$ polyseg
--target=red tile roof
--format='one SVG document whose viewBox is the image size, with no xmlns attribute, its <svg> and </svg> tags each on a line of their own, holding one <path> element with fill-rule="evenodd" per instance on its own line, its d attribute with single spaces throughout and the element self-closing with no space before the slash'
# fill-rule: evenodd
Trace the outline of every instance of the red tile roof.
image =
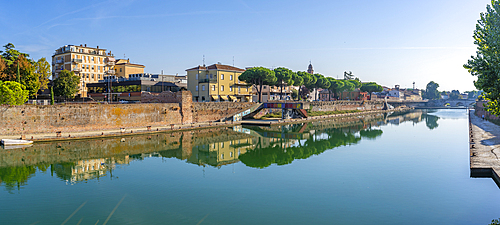
<svg viewBox="0 0 500 225">
<path fill-rule="evenodd" d="M 218 64 L 214 64 L 207 67 L 202 66 L 198 66 L 190 69 L 185 70 L 187 71 L 194 70 L 222 70 L 231 71 L 244 72 L 245 70 L 246 69 L 242 69 L 235 67 L 226 65 Z"/>
</svg>

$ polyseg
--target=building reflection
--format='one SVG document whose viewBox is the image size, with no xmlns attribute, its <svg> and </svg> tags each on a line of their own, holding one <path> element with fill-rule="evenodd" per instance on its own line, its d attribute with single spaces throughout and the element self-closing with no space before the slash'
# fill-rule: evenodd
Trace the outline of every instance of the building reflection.
<svg viewBox="0 0 500 225">
<path fill-rule="evenodd" d="M 51 165 L 51 172 L 60 178 L 70 183 L 74 183 L 96 179 L 107 176 L 115 168 L 117 164 L 130 164 L 130 159 L 128 155 L 116 158 L 107 158 L 91 159 L 81 160 L 74 162 L 54 164 Z"/>
<path fill-rule="evenodd" d="M 413 112 L 403 112 L 371 114 L 360 117 L 338 117 L 326 120 L 266 127 L 256 127 L 235 126 L 231 128 L 224 128 L 206 129 L 150 135 L 141 135 L 115 139 L 110 139 L 49 143 L 38 144 L 20 151 L 6 151 L 0 152 L 0 185 L 5 186 L 8 191 L 12 191 L 26 185 L 28 180 L 36 175 L 37 171 L 46 171 L 50 169 L 52 175 L 72 184 L 92 180 L 97 180 L 107 176 L 112 177 L 113 170 L 119 165 L 127 165 L 136 160 L 143 160 L 147 158 L 175 158 L 192 164 L 219 168 L 225 165 L 241 162 L 247 166 L 257 168 L 263 168 L 272 165 L 287 165 L 298 159 L 306 159 L 310 157 L 341 146 L 354 145 L 364 139 L 371 140 L 381 137 L 384 133 L 378 127 L 390 124 L 399 124 L 405 122 L 419 123 L 425 121 L 430 130 L 438 126 L 437 122 L 439 117 L 431 115 L 424 111 Z"/>
</svg>

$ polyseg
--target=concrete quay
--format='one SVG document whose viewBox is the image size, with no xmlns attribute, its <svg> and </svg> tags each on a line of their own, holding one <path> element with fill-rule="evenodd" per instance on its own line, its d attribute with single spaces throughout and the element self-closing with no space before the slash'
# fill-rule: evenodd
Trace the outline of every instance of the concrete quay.
<svg viewBox="0 0 500 225">
<path fill-rule="evenodd" d="M 470 152 L 470 177 L 491 177 L 500 188 L 500 186 L 500 133 L 500 126 L 492 123 L 479 117 L 474 114 L 475 110 L 469 110 L 469 130 Z"/>
<path fill-rule="evenodd" d="M 247 125 L 268 126 L 284 124 L 299 123 L 322 120 L 326 120 L 332 118 L 358 116 L 369 114 L 396 111 L 403 111 L 411 109 L 409 108 L 402 108 L 404 109 L 384 110 L 373 110 L 351 113 L 319 116 L 297 119 L 283 119 L 255 120 L 249 120 L 230 122 L 232 121 L 220 122 L 205 122 L 185 124 L 174 124 L 162 126 L 136 127 L 126 127 L 122 129 L 112 129 L 89 131 L 70 132 L 52 133 L 44 133 L 24 134 L 24 139 L 36 142 L 63 141 L 69 140 L 88 139 L 127 136 L 145 134 L 154 134 L 162 132 L 168 132 L 183 131 L 197 129 L 206 129 L 216 127 L 228 127 L 245 124 Z M 22 136 L 18 135 L 0 135 L 0 139 L 21 139 Z"/>
</svg>

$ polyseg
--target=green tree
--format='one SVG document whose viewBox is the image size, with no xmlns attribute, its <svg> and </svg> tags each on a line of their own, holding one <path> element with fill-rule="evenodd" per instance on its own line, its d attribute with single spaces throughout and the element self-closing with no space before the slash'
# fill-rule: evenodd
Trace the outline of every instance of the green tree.
<svg viewBox="0 0 500 225">
<path fill-rule="evenodd" d="M 383 89 L 383 87 L 374 82 L 369 82 L 367 83 L 363 83 L 361 87 L 360 86 L 360 90 L 364 92 L 368 92 L 370 95 L 370 100 L 372 99 L 371 96 L 372 92 L 381 92 Z"/>
<path fill-rule="evenodd" d="M 354 79 L 356 80 L 350 80 L 346 81 L 349 82 L 353 84 L 355 89 L 359 89 L 362 85 L 362 83 L 358 80 Z"/>
<path fill-rule="evenodd" d="M 17 59 L 19 56 L 23 56 L 24 58 L 28 58 L 29 56 L 30 55 L 26 53 L 22 53 L 15 49 L 14 50 L 15 46 L 11 43 L 9 43 L 3 46 L 5 49 L 4 51 L 0 51 L 1 54 L 2 52 L 2 56 L 7 63 L 7 66 L 9 66 L 13 64 Z"/>
<path fill-rule="evenodd" d="M 305 91 L 304 92 L 304 88 L 308 90 L 312 90 L 313 89 L 315 85 L 317 80 L 315 76 L 306 72 L 300 71 L 296 73 L 303 78 L 304 84 L 303 82 L 303 87 L 301 93 L 304 98 L 310 93 Z"/>
<path fill-rule="evenodd" d="M 38 75 L 35 73 L 35 69 L 36 69 L 31 62 L 22 55 L 20 55 L 15 61 L 12 65 L 13 68 L 16 68 L 16 80 L 20 81 L 21 84 L 25 86 L 25 89 L 29 91 L 29 96 L 32 97 L 36 96 L 37 93 L 40 88 L 40 84 Z"/>
<path fill-rule="evenodd" d="M 435 81 L 431 81 L 427 84 L 426 89 L 426 90 L 423 97 L 427 99 L 440 99 L 441 96 L 439 91 L 437 89 L 439 86 L 440 85 L 434 82 Z"/>
<path fill-rule="evenodd" d="M 51 99 L 50 104 L 53 105 L 54 105 L 54 94 L 53 87 L 50 87 L 51 90 L 50 95 Z"/>
<path fill-rule="evenodd" d="M 328 88 L 329 92 L 334 94 L 334 98 L 337 99 L 338 92 L 343 88 L 344 84 L 345 83 L 341 80 L 338 80 L 332 77 L 328 77 L 328 79 L 330 83 L 330 87 Z M 329 101 L 330 99 L 331 93 L 330 95 L 329 93 Z"/>
<path fill-rule="evenodd" d="M 489 225 L 500 225 L 500 218 L 498 219 L 493 219 Z"/>
<path fill-rule="evenodd" d="M 355 87 L 353 83 L 348 81 L 349 80 L 344 80 L 343 82 L 344 84 L 340 90 L 342 96 L 340 97 L 343 98 L 343 92 L 351 92 L 355 90 Z"/>
<path fill-rule="evenodd" d="M 454 100 L 458 99 L 462 99 L 462 97 L 459 91 L 457 90 L 452 90 L 449 96 L 450 99 Z"/>
<path fill-rule="evenodd" d="M 275 84 L 281 88 L 280 93 L 280 99 L 282 99 L 283 95 L 283 88 L 285 85 L 292 86 L 293 84 L 293 76 L 294 72 L 286 68 L 282 67 L 279 67 L 273 70 L 277 79 Z"/>
<path fill-rule="evenodd" d="M 54 92 L 56 96 L 62 96 L 66 98 L 73 98 L 76 93 L 77 93 L 79 89 L 78 85 L 80 81 L 80 77 L 74 74 L 74 72 L 72 71 L 63 70 L 59 75 L 53 82 Z"/>
<path fill-rule="evenodd" d="M 354 79 L 354 76 L 351 71 L 347 72 L 348 71 L 344 71 L 344 80 L 350 80 Z"/>
<path fill-rule="evenodd" d="M 314 74 L 314 77 L 315 75 L 317 81 L 316 82 L 314 88 L 317 90 L 321 88 L 322 89 L 328 89 L 330 87 L 330 83 L 327 78 L 326 78 L 321 74 Z M 316 99 L 318 99 L 318 91 L 316 91 Z"/>
<path fill-rule="evenodd" d="M 256 85 L 256 89 L 259 97 L 259 102 L 261 102 L 262 93 L 262 89 L 263 85 L 274 85 L 277 79 L 273 71 L 269 69 L 261 67 L 254 67 L 249 69 L 244 72 L 238 77 L 240 81 L 243 81 L 249 84 Z"/>
<path fill-rule="evenodd" d="M 293 73 L 292 75 L 293 85 L 299 87 L 298 94 L 297 92 L 298 97 L 297 95 L 297 100 L 301 100 L 299 98 L 301 95 L 300 90 L 301 92 L 302 85 L 304 84 L 304 80 L 303 77 L 302 77 L 296 73 Z"/>
<path fill-rule="evenodd" d="M 292 89 L 292 95 L 291 93 L 292 99 L 297 99 L 298 101 L 298 95 L 299 97 L 298 92 L 296 89 Z"/>
<path fill-rule="evenodd" d="M 492 0 L 491 5 L 487 5 L 486 12 L 480 13 L 480 19 L 477 21 L 476 28 L 473 34 L 474 43 L 477 47 L 475 56 L 472 56 L 464 66 L 473 76 L 477 76 L 477 81 L 474 83 L 477 89 L 484 91 L 483 95 L 486 100 L 489 100 L 488 105 L 488 111 L 495 115 L 500 116 L 500 28 L 500 16 L 499 12 L 500 8 L 500 1 L 496 0 Z"/>
<path fill-rule="evenodd" d="M 49 77 L 51 76 L 51 70 L 50 65 L 47 61 L 46 58 L 42 57 L 35 63 L 35 73 L 38 77 L 40 85 L 40 89 L 42 89 L 43 90 L 48 88 Z"/>
<path fill-rule="evenodd" d="M 25 103 L 28 99 L 29 91 L 25 90 L 23 85 L 17 82 L 13 81 L 0 81 L 0 105 L 6 104 L 7 105 L 21 105 Z"/>
</svg>

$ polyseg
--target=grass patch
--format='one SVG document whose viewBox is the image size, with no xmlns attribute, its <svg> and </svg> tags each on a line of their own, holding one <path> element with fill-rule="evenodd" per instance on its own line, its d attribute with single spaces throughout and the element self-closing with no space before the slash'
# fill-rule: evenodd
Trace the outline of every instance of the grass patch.
<svg viewBox="0 0 500 225">
<path fill-rule="evenodd" d="M 261 117 L 262 119 L 273 118 L 282 118 L 282 112 L 275 112 L 273 113 L 269 113 Z"/>
</svg>

